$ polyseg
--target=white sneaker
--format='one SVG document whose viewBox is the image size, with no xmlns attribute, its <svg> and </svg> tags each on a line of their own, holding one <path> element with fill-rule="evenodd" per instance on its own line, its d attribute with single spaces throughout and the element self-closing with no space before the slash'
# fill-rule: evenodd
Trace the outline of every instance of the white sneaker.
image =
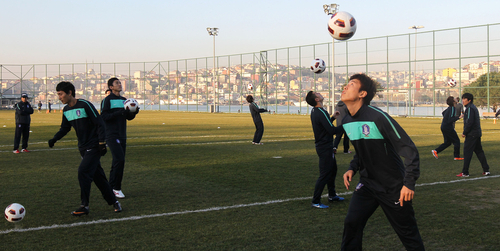
<svg viewBox="0 0 500 251">
<path fill-rule="evenodd" d="M 116 198 L 122 199 L 125 198 L 125 195 L 123 194 L 121 190 L 114 190 L 113 188 L 113 193 L 114 193 Z"/>
</svg>

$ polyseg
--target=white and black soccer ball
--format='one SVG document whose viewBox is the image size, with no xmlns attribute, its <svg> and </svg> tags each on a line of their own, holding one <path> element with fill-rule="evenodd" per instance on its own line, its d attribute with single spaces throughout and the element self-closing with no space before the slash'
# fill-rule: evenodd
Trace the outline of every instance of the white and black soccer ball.
<svg viewBox="0 0 500 251">
<path fill-rule="evenodd" d="M 456 87 L 457 83 L 455 80 L 450 78 L 448 81 L 447 85 L 450 87 Z"/>
<path fill-rule="evenodd" d="M 310 68 L 314 73 L 319 74 L 324 72 L 326 68 L 326 64 L 325 64 L 324 60 L 320 59 L 314 59 L 311 64 Z"/>
<path fill-rule="evenodd" d="M 137 109 L 139 106 L 138 102 L 134 99 L 132 98 L 130 98 L 124 101 L 124 108 L 129 110 L 129 111 L 133 113 L 137 111 Z"/>
<path fill-rule="evenodd" d="M 247 85 L 247 89 L 248 91 L 252 91 L 254 88 L 252 83 L 250 83 Z"/>
<path fill-rule="evenodd" d="M 26 212 L 25 208 L 20 204 L 16 203 L 11 203 L 5 210 L 5 219 L 10 222 L 18 222 L 22 220 L 25 216 Z"/>
<path fill-rule="evenodd" d="M 351 38 L 355 33 L 357 28 L 357 24 L 355 19 L 352 15 L 344 11 L 340 11 L 332 15 L 328 23 L 328 30 L 330 34 L 334 39 L 341 40 L 347 40 Z"/>
</svg>

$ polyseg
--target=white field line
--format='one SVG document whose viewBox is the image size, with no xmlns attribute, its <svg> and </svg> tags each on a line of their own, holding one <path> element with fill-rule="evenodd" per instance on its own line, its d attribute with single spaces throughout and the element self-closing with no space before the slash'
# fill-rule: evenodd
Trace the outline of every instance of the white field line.
<svg viewBox="0 0 500 251">
<path fill-rule="evenodd" d="M 160 144 L 138 145 L 127 145 L 127 148 L 144 147 L 150 147 L 173 146 L 183 146 L 206 145 L 214 145 L 227 144 L 231 144 L 250 143 L 251 138 L 246 140 L 234 141 L 211 142 L 204 142 L 182 143 L 174 143 Z M 48 148 L 43 149 L 30 149 L 30 152 L 55 151 L 64 150 L 78 149 L 77 147 L 65 148 Z M 301 138 L 291 138 L 279 140 L 273 140 L 269 139 L 264 142 L 279 142 L 294 141 L 311 140 L 315 140 L 308 137 Z M 0 153 L 12 153 L 12 150 L 6 150 L 8 151 L 2 150 Z"/>
<path fill-rule="evenodd" d="M 164 217 L 168 216 L 189 214 L 194 213 L 198 213 L 211 212 L 232 209 L 249 207 L 267 205 L 281 203 L 285 202 L 307 200 L 311 199 L 311 197 L 299 197 L 297 198 L 282 199 L 246 204 L 242 204 L 230 206 L 214 207 L 204 209 L 194 210 L 190 210 L 166 213 L 145 215 L 111 219 L 101 220 L 96 220 L 87 222 L 83 222 L 68 224 L 57 224 L 49 226 L 43 226 L 31 228 L 21 229 L 12 229 L 0 231 L 0 235 L 15 232 L 29 232 L 41 230 L 57 229 L 62 228 L 67 228 L 90 225 L 106 223 L 128 221 L 159 217 Z M 465 178 L 449 181 L 437 182 L 421 184 L 417 184 L 416 186 L 428 186 L 444 184 L 448 184 L 460 182 L 464 182 L 473 181 L 491 178 L 496 178 L 500 177 L 500 175 L 494 175 L 492 176 L 486 176 L 475 178 Z M 349 195 L 353 192 L 346 192 L 344 193 L 340 193 L 337 195 Z M 326 197 L 327 195 L 322 196 Z"/>
</svg>

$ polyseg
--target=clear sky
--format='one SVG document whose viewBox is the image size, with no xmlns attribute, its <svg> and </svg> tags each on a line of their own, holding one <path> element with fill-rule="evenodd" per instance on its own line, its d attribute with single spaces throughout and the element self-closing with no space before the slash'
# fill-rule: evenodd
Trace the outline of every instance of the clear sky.
<svg viewBox="0 0 500 251">
<path fill-rule="evenodd" d="M 425 26 L 425 31 L 495 23 L 499 23 L 500 1 L 492 0 L 465 1 L 425 0 L 416 1 L 396 0 L 339 0 L 335 1 L 315 0 L 290 1 L 276 0 L 192 0 L 188 1 L 156 0 L 87 0 L 83 1 L 69 0 L 0 0 L 0 64 L 80 63 L 87 62 L 103 63 L 110 62 L 148 62 L 213 56 L 213 41 L 206 31 L 206 27 L 219 27 L 220 32 L 216 39 L 216 55 L 225 55 L 252 52 L 294 46 L 328 42 L 332 41 L 327 31 L 328 16 L 323 12 L 323 4 L 338 3 L 339 10 L 349 12 L 356 18 L 358 27 L 353 39 L 411 33 L 409 26 L 418 25 Z"/>
</svg>

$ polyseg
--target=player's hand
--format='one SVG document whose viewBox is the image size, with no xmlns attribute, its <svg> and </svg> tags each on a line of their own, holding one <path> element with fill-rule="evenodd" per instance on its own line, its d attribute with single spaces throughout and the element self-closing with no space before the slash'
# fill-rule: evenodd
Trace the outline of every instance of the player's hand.
<svg viewBox="0 0 500 251">
<path fill-rule="evenodd" d="M 138 114 L 140 109 L 140 107 L 137 107 L 136 110 L 135 114 Z"/>
<path fill-rule="evenodd" d="M 459 117 L 460 119 L 464 117 L 464 114 L 461 114 Z"/>
<path fill-rule="evenodd" d="M 56 141 L 57 140 L 51 139 L 49 141 L 48 139 L 48 144 L 50 148 L 53 148 L 54 145 Z"/>
<path fill-rule="evenodd" d="M 462 136 L 464 139 L 466 137 L 463 133 Z"/>
<path fill-rule="evenodd" d="M 107 153 L 106 143 L 99 143 L 99 151 L 102 157 L 103 156 Z"/>
<path fill-rule="evenodd" d="M 343 176 L 344 182 L 344 184 L 347 190 L 349 190 L 350 181 L 352 181 L 352 177 L 354 176 L 354 171 L 350 170 L 349 169 L 346 173 L 345 172 Z"/>
<path fill-rule="evenodd" d="M 400 205 L 402 208 L 404 200 L 405 201 L 409 201 L 413 199 L 414 195 L 414 191 L 410 189 L 405 186 L 403 186 L 400 193 L 400 197 L 399 199 Z"/>
</svg>

